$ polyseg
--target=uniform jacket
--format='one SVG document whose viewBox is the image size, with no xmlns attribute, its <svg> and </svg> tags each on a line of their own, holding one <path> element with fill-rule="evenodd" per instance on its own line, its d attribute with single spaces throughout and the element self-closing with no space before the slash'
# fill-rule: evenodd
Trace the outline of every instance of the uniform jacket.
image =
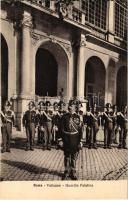
<svg viewBox="0 0 128 200">
<path fill-rule="evenodd" d="M 0 112 L 1 118 L 2 126 L 8 122 L 13 124 L 11 125 L 14 125 L 15 121 L 15 115 L 13 111 L 12 110 L 4 111 L 6 110 Z"/>
<path fill-rule="evenodd" d="M 127 114 L 124 114 L 121 112 L 117 114 L 117 125 L 121 127 L 122 128 L 128 129 L 128 121 Z"/>
<path fill-rule="evenodd" d="M 102 125 L 102 126 L 106 127 L 106 128 L 110 126 L 110 125 L 113 126 L 113 113 L 111 112 L 105 111 L 107 112 L 104 112 L 101 119 Z"/>
<path fill-rule="evenodd" d="M 117 124 L 117 112 L 113 112 L 113 122 L 114 128 Z"/>
<path fill-rule="evenodd" d="M 61 118 L 61 116 L 59 112 L 54 112 L 53 118 L 52 119 L 53 125 L 60 126 Z"/>
<path fill-rule="evenodd" d="M 71 114 L 72 113 L 68 113 L 64 114 L 61 120 L 61 128 L 62 138 L 64 145 L 64 149 L 65 151 L 74 152 L 78 150 L 79 144 L 82 137 L 82 135 L 80 119 L 79 115 L 75 113 Z"/>
<path fill-rule="evenodd" d="M 47 118 L 45 114 L 43 113 L 45 112 L 39 111 L 37 114 L 38 125 L 41 126 L 43 126 L 46 121 L 47 123 Z"/>
<path fill-rule="evenodd" d="M 37 115 L 35 110 L 30 110 L 32 111 L 28 110 L 27 110 L 24 115 L 23 118 L 23 126 L 27 127 L 28 126 L 32 123 L 34 123 L 36 126 L 38 124 L 38 120 Z"/>
</svg>

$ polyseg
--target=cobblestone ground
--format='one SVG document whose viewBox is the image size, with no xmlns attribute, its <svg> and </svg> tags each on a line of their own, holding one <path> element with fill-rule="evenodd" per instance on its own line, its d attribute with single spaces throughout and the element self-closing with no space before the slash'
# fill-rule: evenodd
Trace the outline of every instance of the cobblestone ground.
<svg viewBox="0 0 128 200">
<path fill-rule="evenodd" d="M 36 146 L 34 151 L 25 151 L 25 134 L 23 133 L 14 131 L 11 144 L 12 148 L 11 149 L 11 153 L 7 153 L 1 154 L 1 180 L 9 181 L 16 181 L 35 180 L 39 181 L 48 180 L 61 180 L 64 169 L 63 162 L 63 151 L 54 149 L 53 147 L 51 151 L 45 150 L 47 151 L 42 150 L 41 146 Z M 128 150 L 122 149 L 118 149 L 114 144 L 112 149 L 103 149 L 103 133 L 101 130 L 98 134 L 98 146 L 99 146 L 97 150 L 93 149 L 89 149 L 85 147 L 81 150 L 77 162 L 77 174 L 79 180 L 111 180 L 128 179 Z"/>
</svg>

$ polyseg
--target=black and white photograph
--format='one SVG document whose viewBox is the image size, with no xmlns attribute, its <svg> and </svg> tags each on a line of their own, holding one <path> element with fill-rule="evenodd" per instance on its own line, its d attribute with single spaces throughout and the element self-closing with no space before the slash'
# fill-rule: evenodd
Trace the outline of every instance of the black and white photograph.
<svg viewBox="0 0 128 200">
<path fill-rule="evenodd" d="M 0 182 L 11 181 L 54 181 L 68 181 L 94 181 L 119 181 L 128 179 L 128 136 L 127 79 L 127 0 L 1 0 L 1 6 L 0 35 L 1 39 L 0 94 L 0 124 L 1 128 L 0 141 L 1 161 Z"/>
</svg>

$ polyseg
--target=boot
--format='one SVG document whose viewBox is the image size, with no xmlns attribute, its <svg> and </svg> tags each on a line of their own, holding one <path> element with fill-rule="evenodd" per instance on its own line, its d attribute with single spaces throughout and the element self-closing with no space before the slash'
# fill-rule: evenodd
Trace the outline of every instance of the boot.
<svg viewBox="0 0 128 200">
<path fill-rule="evenodd" d="M 10 152 L 9 153 L 11 152 L 9 147 L 8 149 L 7 147 L 6 152 Z"/>
<path fill-rule="evenodd" d="M 6 151 L 6 149 L 4 148 L 2 148 L 1 153 L 7 152 Z"/>
<path fill-rule="evenodd" d="M 62 177 L 62 180 L 68 180 L 69 176 L 68 172 L 66 171 L 65 171 Z"/>
<path fill-rule="evenodd" d="M 76 174 L 76 172 L 71 171 L 70 176 L 72 180 L 78 180 Z"/>
</svg>

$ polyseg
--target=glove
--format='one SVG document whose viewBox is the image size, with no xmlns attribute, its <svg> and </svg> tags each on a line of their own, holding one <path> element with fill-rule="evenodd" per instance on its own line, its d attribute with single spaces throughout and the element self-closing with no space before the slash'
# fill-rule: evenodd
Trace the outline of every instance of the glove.
<svg viewBox="0 0 128 200">
<path fill-rule="evenodd" d="M 43 126 L 41 126 L 40 129 L 43 133 L 45 130 Z"/>
<path fill-rule="evenodd" d="M 81 150 L 83 146 L 83 143 L 81 141 L 78 146 L 79 150 Z"/>
</svg>

